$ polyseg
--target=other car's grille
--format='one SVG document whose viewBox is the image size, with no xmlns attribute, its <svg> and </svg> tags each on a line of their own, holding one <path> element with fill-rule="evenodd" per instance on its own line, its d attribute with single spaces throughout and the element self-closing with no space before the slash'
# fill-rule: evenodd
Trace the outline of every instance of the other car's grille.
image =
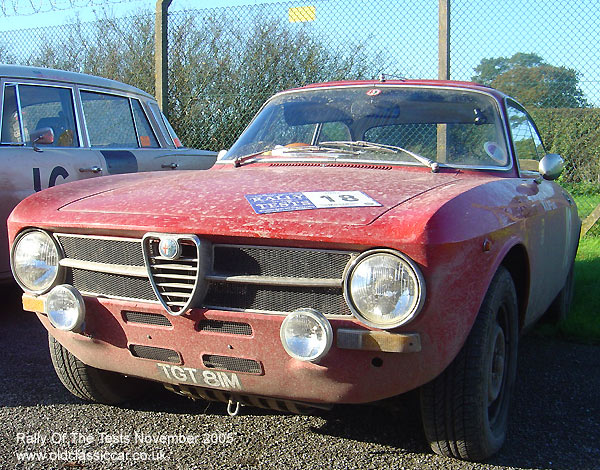
<svg viewBox="0 0 600 470">
<path fill-rule="evenodd" d="M 327 315 L 351 315 L 343 296 L 342 285 L 346 267 L 356 253 L 343 251 L 218 244 L 212 246 L 192 236 L 178 236 L 182 255 L 178 259 L 172 260 L 159 256 L 157 246 L 160 234 L 147 235 L 144 240 L 121 238 L 57 234 L 56 238 L 61 245 L 65 255 L 60 264 L 67 269 L 67 280 L 84 294 L 162 303 L 170 313 L 179 314 L 192 307 L 272 313 L 288 313 L 300 308 L 314 308 Z M 217 331 L 208 325 L 204 331 Z M 149 270 L 144 264 L 144 254 Z"/>
</svg>

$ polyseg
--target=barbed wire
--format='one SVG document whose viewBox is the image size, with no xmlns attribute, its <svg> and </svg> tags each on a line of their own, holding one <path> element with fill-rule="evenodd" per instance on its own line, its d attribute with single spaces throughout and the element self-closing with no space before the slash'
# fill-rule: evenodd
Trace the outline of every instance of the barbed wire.
<svg viewBox="0 0 600 470">
<path fill-rule="evenodd" d="M 82 8 L 100 6 L 108 4 L 118 4 L 139 2 L 144 0 L 29 0 L 25 1 L 21 0 L 0 0 L 0 15 L 6 17 L 27 16 L 54 11 L 60 11 L 69 10 L 77 8 Z"/>
</svg>

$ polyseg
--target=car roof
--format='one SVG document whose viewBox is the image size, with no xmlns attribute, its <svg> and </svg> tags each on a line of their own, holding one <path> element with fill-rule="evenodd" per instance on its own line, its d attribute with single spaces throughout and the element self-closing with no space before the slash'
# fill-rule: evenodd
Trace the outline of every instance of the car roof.
<svg viewBox="0 0 600 470">
<path fill-rule="evenodd" d="M 301 90 L 319 88 L 353 86 L 375 86 L 394 85 L 411 86 L 434 87 L 450 87 L 455 88 L 470 89 L 484 92 L 492 95 L 499 99 L 508 96 L 492 87 L 473 82 L 450 80 L 427 80 L 405 79 L 373 79 L 371 80 L 359 80 L 335 81 L 312 84 L 292 89 L 295 90 Z"/>
<path fill-rule="evenodd" d="M 81 73 L 65 71 L 48 68 L 5 64 L 0 64 L 0 78 L 29 79 L 38 79 L 51 81 L 55 82 L 72 83 L 114 90 L 142 95 L 147 98 L 154 99 L 151 95 L 137 88 L 118 81 L 91 75 Z"/>
</svg>

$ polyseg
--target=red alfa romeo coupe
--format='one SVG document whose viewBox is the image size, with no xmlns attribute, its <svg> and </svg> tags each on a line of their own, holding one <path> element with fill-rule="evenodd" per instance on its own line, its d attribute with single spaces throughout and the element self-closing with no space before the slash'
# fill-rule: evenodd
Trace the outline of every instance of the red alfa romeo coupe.
<svg viewBox="0 0 600 470">
<path fill-rule="evenodd" d="M 542 316 L 565 317 L 573 292 L 573 267 L 581 223 L 572 197 L 555 182 L 564 165 L 557 154 L 546 154 L 534 122 L 519 103 L 492 88 L 461 82 L 375 80 L 319 84 L 282 92 L 270 98 L 230 150 L 209 171 L 118 175 L 60 185 L 29 197 L 14 210 L 9 221 L 12 271 L 23 290 L 23 309 L 35 312 L 49 333 L 50 353 L 58 375 L 70 393 L 87 400 L 113 404 L 131 398 L 140 388 L 140 379 L 159 382 L 179 394 L 227 402 L 232 415 L 244 404 L 300 412 L 335 404 L 374 402 L 419 388 L 425 433 L 435 453 L 471 460 L 485 459 L 498 450 L 505 439 L 510 398 L 515 380 L 519 334 Z"/>
</svg>

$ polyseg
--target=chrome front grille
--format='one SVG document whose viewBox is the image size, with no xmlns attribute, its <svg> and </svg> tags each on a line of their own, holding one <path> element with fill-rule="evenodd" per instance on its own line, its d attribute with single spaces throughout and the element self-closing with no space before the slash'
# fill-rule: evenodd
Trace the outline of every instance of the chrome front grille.
<svg viewBox="0 0 600 470">
<path fill-rule="evenodd" d="M 284 248 L 228 245 L 214 245 L 214 253 L 213 272 L 228 275 L 256 275 L 266 277 L 293 278 L 303 278 L 314 279 L 318 278 L 341 279 L 350 255 L 346 252 Z"/>
<path fill-rule="evenodd" d="M 137 266 L 141 267 L 145 266 L 141 242 L 140 240 L 131 239 L 99 238 L 88 236 L 64 234 L 57 234 L 56 237 L 61 245 L 64 253 L 66 257 L 83 261 L 118 265 Z"/>
<path fill-rule="evenodd" d="M 147 277 L 139 277 L 100 272 L 84 269 L 71 268 L 67 279 L 73 285 L 83 294 L 99 296 L 114 297 L 124 299 L 141 300 L 145 301 L 156 302 L 157 298 Z"/>
<path fill-rule="evenodd" d="M 351 252 L 294 248 L 235 245 L 214 245 L 212 269 L 206 279 L 210 280 L 203 305 L 210 308 L 271 313 L 288 313 L 298 309 L 310 307 L 320 311 L 326 315 L 352 315 L 342 293 L 343 278 L 346 267 L 356 254 Z"/>
<path fill-rule="evenodd" d="M 163 234 L 147 234 L 142 241 L 144 256 L 148 270 L 150 282 L 163 306 L 170 313 L 176 315 L 182 314 L 191 306 L 200 285 L 204 280 L 202 265 L 207 254 L 202 253 L 200 240 L 196 236 L 190 235 L 182 235 L 170 236 L 177 241 L 179 248 L 179 254 L 173 259 L 160 255 L 158 246 Z"/>
<path fill-rule="evenodd" d="M 288 313 L 300 308 L 315 308 L 327 316 L 352 315 L 341 293 L 346 266 L 358 254 L 353 252 L 292 248 L 218 244 L 212 245 L 192 235 L 168 235 L 178 240 L 180 253 L 174 260 L 159 255 L 158 244 L 162 234 L 147 234 L 143 240 L 138 239 L 64 234 L 55 234 L 65 256 L 60 263 L 67 271 L 66 280 L 84 294 L 139 301 L 161 303 L 167 312 L 178 315 L 193 307 L 266 313 Z"/>
<path fill-rule="evenodd" d="M 298 309 L 308 307 L 313 308 L 327 315 L 352 315 L 341 292 L 341 288 L 304 287 L 286 286 L 266 286 L 220 283 L 211 283 L 204 301 L 205 305 L 212 308 L 234 310 L 249 310 L 268 313 L 277 312 L 291 312 Z"/>
</svg>

